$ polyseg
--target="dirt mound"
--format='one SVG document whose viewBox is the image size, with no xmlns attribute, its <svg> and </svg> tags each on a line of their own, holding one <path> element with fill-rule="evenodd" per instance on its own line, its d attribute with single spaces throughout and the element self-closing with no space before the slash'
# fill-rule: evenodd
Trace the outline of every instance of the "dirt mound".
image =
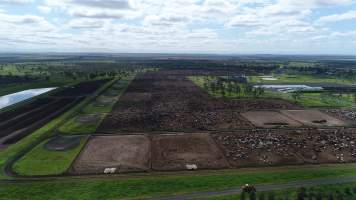
<svg viewBox="0 0 356 200">
<path fill-rule="evenodd" d="M 80 145 L 80 142 L 82 138 L 82 136 L 57 136 L 48 140 L 48 142 L 44 144 L 44 148 L 51 151 L 63 151 L 76 148 L 76 147 Z"/>
</svg>

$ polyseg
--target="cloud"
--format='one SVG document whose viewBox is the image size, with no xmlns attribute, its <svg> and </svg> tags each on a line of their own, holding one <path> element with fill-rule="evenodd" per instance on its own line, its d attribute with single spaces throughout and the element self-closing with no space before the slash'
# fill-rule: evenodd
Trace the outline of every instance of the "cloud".
<svg viewBox="0 0 356 200">
<path fill-rule="evenodd" d="M 73 20 L 72 20 L 68 23 L 69 27 L 76 29 L 85 29 L 102 28 L 105 23 L 105 22 L 101 20 L 83 19 L 75 19 Z"/>
<path fill-rule="evenodd" d="M 347 35 L 353 35 L 352 30 L 348 31 L 349 26 L 339 30 L 324 25 L 330 21 L 353 20 L 353 11 L 330 16 L 325 16 L 315 20 L 321 14 L 328 12 L 333 8 L 338 6 L 351 7 L 355 1 L 349 0 L 309 0 L 305 1 L 297 0 L 100 0 L 40 0 L 36 1 L 26 0 L 16 0 L 11 3 L 17 6 L 26 3 L 34 3 L 27 7 L 21 8 L 22 15 L 11 13 L 12 9 L 6 6 L 2 6 L 3 11 L 0 10 L 0 37 L 4 44 L 0 43 L 0 47 L 16 47 L 33 48 L 55 50 L 82 51 L 145 52 L 207 52 L 211 51 L 232 53 L 239 52 L 246 52 L 291 51 L 302 48 L 312 43 L 329 44 L 332 38 L 336 44 L 338 40 L 347 40 Z M 0 4 L 4 2 L 8 5 L 11 0 L 0 0 Z"/>
<path fill-rule="evenodd" d="M 37 6 L 37 9 L 41 12 L 47 14 L 51 12 L 52 10 L 52 8 L 47 6 Z"/>
<path fill-rule="evenodd" d="M 0 4 L 16 5 L 26 4 L 29 3 L 33 2 L 33 0 L 0 0 Z"/>
<path fill-rule="evenodd" d="M 173 16 L 155 15 L 149 15 L 144 18 L 143 23 L 147 25 L 162 26 L 170 26 L 172 25 L 185 23 L 189 21 L 189 18 L 184 16 Z"/>
<path fill-rule="evenodd" d="M 328 23 L 337 22 L 341 21 L 352 20 L 356 19 L 356 10 L 352 10 L 347 12 L 346 13 L 330 15 L 321 17 L 316 21 L 319 23 L 323 23 L 321 24 Z"/>
<path fill-rule="evenodd" d="M 127 0 L 104 0 L 106 1 L 98 0 L 72 0 L 71 3 L 85 6 L 90 7 L 98 8 L 115 9 L 131 9 L 130 2 Z"/>
<path fill-rule="evenodd" d="M 70 11 L 70 14 L 75 17 L 88 18 L 100 18 L 98 19 L 113 18 L 120 19 L 124 17 L 124 14 L 120 12 L 111 11 L 89 10 L 79 9 L 75 9 Z"/>
</svg>

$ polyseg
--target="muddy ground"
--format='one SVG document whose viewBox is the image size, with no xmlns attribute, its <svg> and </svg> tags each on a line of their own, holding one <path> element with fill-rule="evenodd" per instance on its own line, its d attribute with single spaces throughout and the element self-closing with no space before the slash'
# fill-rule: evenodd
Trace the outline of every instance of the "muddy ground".
<svg viewBox="0 0 356 200">
<path fill-rule="evenodd" d="M 121 136 L 96 136 L 91 138 L 70 169 L 70 173 L 77 174 L 102 174 L 106 168 L 116 168 L 115 173 L 146 171 L 150 169 L 150 141 L 148 137 L 143 135 L 123 135 Z"/>
<path fill-rule="evenodd" d="M 185 73 L 181 71 L 160 71 L 158 72 L 149 72 L 139 75 L 133 80 L 112 111 L 104 120 L 98 131 L 102 133 L 133 132 L 162 131 L 187 131 L 192 132 L 206 130 L 228 130 L 254 127 L 251 123 L 241 116 L 238 112 L 247 110 L 258 109 L 296 109 L 298 107 L 286 101 L 280 100 L 263 99 L 249 100 L 235 100 L 220 98 L 214 98 L 197 86 L 187 78 Z"/>
<path fill-rule="evenodd" d="M 181 134 L 177 135 L 158 135 L 153 137 L 152 142 L 152 169 L 162 171 L 171 170 L 186 170 L 191 165 L 195 166 L 199 169 L 218 169 L 227 168 L 228 164 L 220 150 L 215 143 L 211 138 L 209 134 Z"/>
</svg>

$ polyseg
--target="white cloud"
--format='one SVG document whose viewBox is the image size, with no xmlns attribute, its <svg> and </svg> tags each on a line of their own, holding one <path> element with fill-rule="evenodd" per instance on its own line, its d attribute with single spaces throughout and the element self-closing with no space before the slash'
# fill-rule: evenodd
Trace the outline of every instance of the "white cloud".
<svg viewBox="0 0 356 200">
<path fill-rule="evenodd" d="M 41 12 L 47 14 L 51 12 L 52 10 L 52 8 L 47 6 L 37 6 L 37 9 Z"/>
<path fill-rule="evenodd" d="M 105 22 L 101 20 L 85 19 L 72 19 L 68 24 L 70 28 L 79 29 L 85 29 L 102 28 L 104 26 Z"/>
<path fill-rule="evenodd" d="M 316 22 L 321 23 L 328 23 L 341 21 L 350 20 L 356 19 L 356 10 L 352 10 L 345 13 L 340 14 L 336 14 L 327 16 L 320 17 L 318 21 Z"/>
<path fill-rule="evenodd" d="M 25 4 L 33 2 L 33 0 L 0 0 L 0 4 L 5 4 L 16 5 Z"/>
</svg>

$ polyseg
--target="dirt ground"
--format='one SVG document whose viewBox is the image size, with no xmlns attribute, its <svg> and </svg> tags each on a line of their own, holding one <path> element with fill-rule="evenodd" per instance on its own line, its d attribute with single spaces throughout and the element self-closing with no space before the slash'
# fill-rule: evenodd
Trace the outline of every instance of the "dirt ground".
<svg viewBox="0 0 356 200">
<path fill-rule="evenodd" d="M 302 126 L 302 124 L 290 118 L 283 115 L 277 111 L 248 111 L 240 114 L 244 117 L 257 127 L 266 128 L 289 127 L 297 127 Z"/>
<path fill-rule="evenodd" d="M 196 165 L 197 169 L 216 169 L 227 168 L 228 164 L 224 157 L 215 143 L 212 139 L 209 134 L 180 134 L 178 135 L 158 135 L 153 137 L 152 142 L 152 168 L 155 170 L 186 170 L 188 165 Z"/>
<path fill-rule="evenodd" d="M 347 123 L 321 112 L 322 111 L 316 110 L 284 110 L 280 112 L 287 116 L 308 126 L 345 126 L 348 124 Z"/>
<path fill-rule="evenodd" d="M 234 100 L 222 98 L 214 98 L 186 78 L 187 74 L 181 71 L 159 71 L 157 72 L 148 72 L 143 74 L 139 74 L 131 83 L 124 94 L 120 97 L 119 102 L 114 106 L 113 110 L 105 119 L 97 131 L 103 133 L 131 132 L 158 131 L 175 131 L 179 132 L 183 131 L 194 132 L 198 132 L 204 130 L 226 130 L 251 128 L 255 127 L 250 122 L 241 116 L 238 112 L 259 109 L 296 109 L 298 107 L 284 100 L 259 99 L 253 100 Z"/>
<path fill-rule="evenodd" d="M 150 167 L 150 142 L 149 138 L 143 135 L 124 135 L 120 136 L 96 136 L 90 139 L 83 150 L 77 158 L 70 170 L 70 173 L 77 174 L 100 174 L 104 173 L 105 168 L 116 168 L 116 173 L 129 172 L 134 172 L 147 171 Z"/>
<path fill-rule="evenodd" d="M 224 133 L 214 134 L 213 137 L 222 149 L 226 158 L 232 166 L 237 167 L 248 166 L 271 165 L 304 164 L 335 163 L 352 162 L 356 161 L 356 129 L 310 129 L 288 130 L 277 130 L 259 129 L 261 130 L 242 131 L 231 133 Z"/>
</svg>

